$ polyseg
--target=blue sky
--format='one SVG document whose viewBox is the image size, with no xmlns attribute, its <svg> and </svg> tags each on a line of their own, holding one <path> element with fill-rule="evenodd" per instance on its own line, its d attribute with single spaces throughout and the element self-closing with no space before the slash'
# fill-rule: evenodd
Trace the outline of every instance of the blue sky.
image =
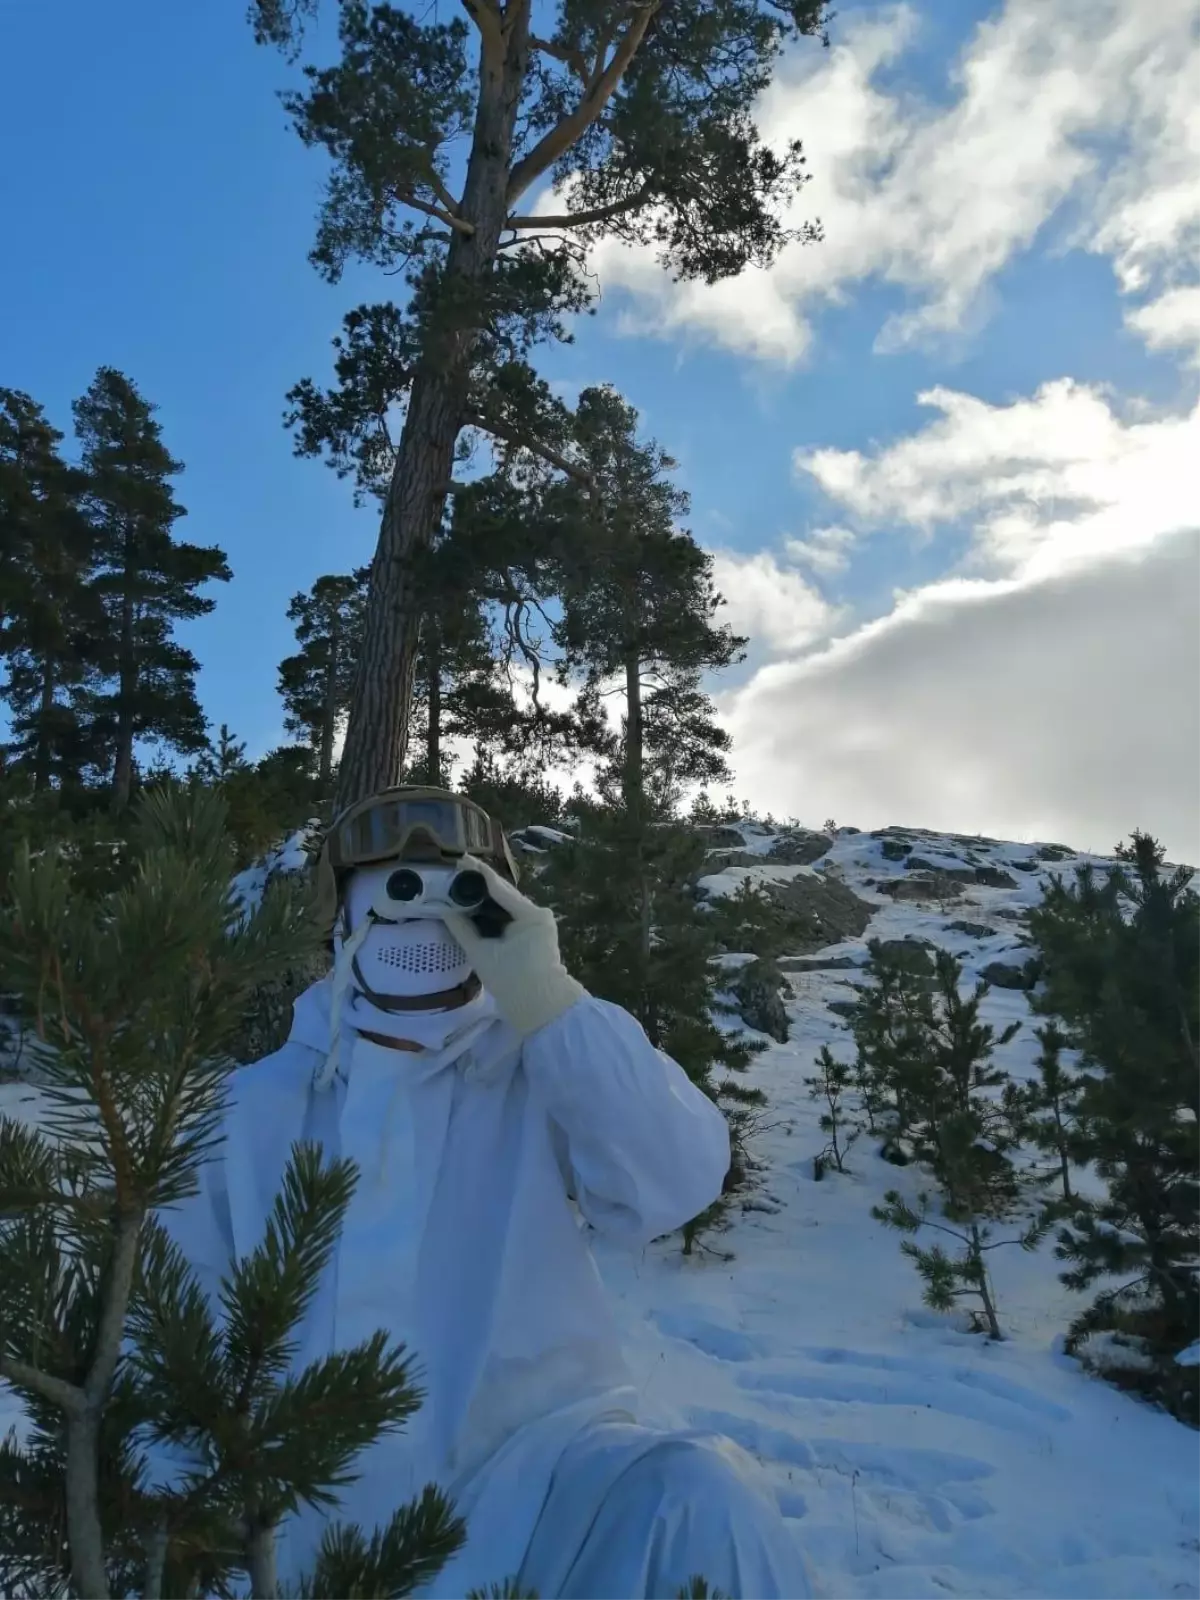
<svg viewBox="0 0 1200 1600">
<path fill-rule="evenodd" d="M 599 250 L 603 303 L 571 348 L 545 352 L 541 369 L 564 387 L 614 381 L 679 464 L 696 534 L 715 554 L 732 621 L 753 638 L 749 661 L 722 686 L 721 706 L 736 738 L 738 790 L 779 811 L 876 825 L 895 820 L 1031 836 L 1056 832 L 1100 848 L 1136 824 L 1155 827 L 1181 853 L 1196 837 L 1194 630 L 1186 610 L 1199 521 L 1182 467 L 1198 440 L 1200 114 L 1194 110 L 1200 12 L 1192 0 L 1136 9 L 1108 0 L 919 0 L 909 7 L 841 5 L 830 50 L 798 49 L 761 110 L 768 135 L 804 137 L 812 176 L 797 215 L 822 217 L 827 242 L 788 253 L 773 271 L 710 291 L 674 286 L 637 251 Z M 186 6 L 124 0 L 119 16 L 86 0 L 0 5 L 0 130 L 6 150 L 0 198 L 16 246 L 0 255 L 0 382 L 31 391 L 62 427 L 99 363 L 122 367 L 158 406 L 167 444 L 188 466 L 179 486 L 189 539 L 221 544 L 235 573 L 211 616 L 189 629 L 205 710 L 262 753 L 283 734 L 274 668 L 292 644 L 285 608 L 294 591 L 370 556 L 376 527 L 325 466 L 295 460 L 281 421 L 284 391 L 300 376 L 327 377 L 330 340 L 348 306 L 387 293 L 386 281 L 364 271 L 331 288 L 307 264 L 323 163 L 292 135 L 274 92 L 290 81 L 282 59 L 252 45 L 241 0 Z M 1136 753 L 1105 754 L 1126 705 L 1137 724 Z M 1135 667 L 1108 677 L 1117 636 Z M 1122 605 L 1143 584 L 1146 618 Z M 1070 663 L 1097 661 L 1089 687 Z"/>
</svg>

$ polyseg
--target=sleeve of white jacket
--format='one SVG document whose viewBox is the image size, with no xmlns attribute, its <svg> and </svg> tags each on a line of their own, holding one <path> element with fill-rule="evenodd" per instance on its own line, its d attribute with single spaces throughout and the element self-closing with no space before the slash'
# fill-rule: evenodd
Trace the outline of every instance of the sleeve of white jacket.
<svg viewBox="0 0 1200 1600">
<path fill-rule="evenodd" d="M 720 1195 L 730 1156 L 727 1123 L 717 1106 L 690 1081 L 679 1065 L 652 1046 L 638 1022 L 620 1007 L 587 995 L 524 1041 L 523 1062 L 532 1088 L 562 1137 L 576 1201 L 587 1220 L 600 1231 L 638 1245 L 683 1226 Z"/>
</svg>

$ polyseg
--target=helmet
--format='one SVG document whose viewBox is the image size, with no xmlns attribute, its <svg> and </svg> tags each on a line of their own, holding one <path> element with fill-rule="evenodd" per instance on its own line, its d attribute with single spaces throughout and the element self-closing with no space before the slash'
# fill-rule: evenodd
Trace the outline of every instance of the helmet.
<svg viewBox="0 0 1200 1600">
<path fill-rule="evenodd" d="M 519 875 L 502 828 L 477 804 L 444 788 L 396 785 L 354 803 L 334 818 L 324 837 L 317 864 L 317 907 L 322 929 L 331 933 L 336 921 L 344 878 L 356 867 L 398 859 L 447 862 L 468 853 L 487 862 L 515 885 Z"/>
</svg>

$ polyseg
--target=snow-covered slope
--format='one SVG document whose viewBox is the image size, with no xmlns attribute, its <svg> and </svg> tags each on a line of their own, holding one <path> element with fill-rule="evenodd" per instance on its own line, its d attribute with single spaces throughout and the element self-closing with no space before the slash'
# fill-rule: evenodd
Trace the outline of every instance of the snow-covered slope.
<svg viewBox="0 0 1200 1600">
<path fill-rule="evenodd" d="M 898 1249 L 898 1236 L 872 1220 L 869 1210 L 890 1186 L 916 1192 L 919 1177 L 882 1161 L 866 1138 L 851 1149 L 848 1174 L 813 1179 L 813 1156 L 826 1144 L 804 1082 L 822 1043 L 851 1060 L 852 1038 L 828 1001 L 853 999 L 854 967 L 792 972 L 789 1043 L 770 1042 L 749 1073 L 770 1098 L 754 1153 L 766 1164 L 761 1194 L 714 1243 L 733 1256 L 687 1258 L 663 1244 L 636 1262 L 600 1245 L 601 1271 L 615 1296 L 647 1413 L 666 1423 L 724 1431 L 756 1456 L 826 1596 L 1166 1597 L 1199 1595 L 1198 1441 L 1186 1427 L 1088 1376 L 1061 1352 L 1061 1333 L 1082 1302 L 1059 1285 L 1050 1245 L 1032 1257 L 1013 1247 L 990 1255 L 1007 1341 L 994 1345 L 921 1306 L 921 1281 Z M 750 832 L 746 841 L 763 865 L 731 867 L 704 886 L 714 893 L 746 876 L 759 881 L 830 869 L 877 908 L 865 934 L 807 959 L 865 958 L 867 938 L 923 938 L 959 954 L 968 979 L 992 962 L 1023 963 L 1021 913 L 1038 901 L 1045 872 L 1071 873 L 1083 857 L 1035 847 L 889 830 L 882 836 L 840 832 L 827 855 L 809 867 L 769 865 L 770 839 Z M 1014 887 L 960 884 L 961 897 L 943 904 L 892 899 L 882 889 L 924 870 L 884 855 L 911 841 L 913 855 L 965 875 L 980 866 L 1006 872 Z M 1023 991 L 996 987 L 984 1000 L 984 1019 L 1000 1028 L 1030 1015 Z M 1030 1022 L 997 1057 L 1016 1077 L 1029 1075 L 1037 1048 Z"/>
<path fill-rule="evenodd" d="M 1080 1302 L 1059 1284 L 1049 1246 L 1036 1255 L 1001 1249 L 991 1257 L 1006 1342 L 994 1345 L 921 1306 L 920 1281 L 891 1234 L 869 1212 L 888 1186 L 916 1191 L 918 1176 L 882 1162 L 866 1138 L 852 1148 L 848 1173 L 813 1179 L 813 1157 L 826 1143 L 804 1081 L 823 1042 L 849 1059 L 853 1046 L 843 1018 L 828 1003 L 852 999 L 867 938 L 921 938 L 954 951 L 970 979 L 992 962 L 1023 963 L 1023 913 L 1039 899 L 1046 872 L 1070 873 L 1082 858 L 1057 847 L 999 843 L 895 829 L 873 836 L 842 829 L 823 858 L 802 866 L 772 862 L 775 835 L 746 828 L 744 853 L 762 859 L 717 870 L 703 884 L 709 894 L 732 891 L 741 877 L 785 881 L 810 872 L 835 875 L 874 907 L 864 935 L 810 955 L 789 974 L 791 1039 L 758 1055 L 749 1075 L 770 1097 L 753 1152 L 764 1165 L 762 1188 L 708 1251 L 684 1259 L 676 1241 L 664 1241 L 636 1259 L 599 1243 L 597 1258 L 615 1300 L 647 1420 L 726 1433 L 755 1456 L 826 1596 L 1104 1597 L 1109 1600 L 1200 1596 L 1197 1436 L 1190 1429 L 1086 1375 L 1060 1351 L 1061 1334 Z M 998 1028 L 1030 1015 L 1022 990 L 995 987 L 984 1001 L 984 1017 Z M 1028 1024 L 999 1055 L 1015 1077 L 1029 1075 L 1037 1043 Z M 36 1115 L 36 1093 L 26 1086 L 0 1084 L 0 1109 Z M 923 881 L 935 884 L 935 898 L 902 898 Z M 815 962 L 840 958 L 855 964 L 813 969 Z"/>
</svg>

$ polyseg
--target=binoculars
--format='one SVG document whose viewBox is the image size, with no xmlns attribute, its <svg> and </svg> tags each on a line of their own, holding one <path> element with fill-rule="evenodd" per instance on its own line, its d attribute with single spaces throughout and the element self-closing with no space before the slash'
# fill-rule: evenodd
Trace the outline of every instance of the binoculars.
<svg viewBox="0 0 1200 1600">
<path fill-rule="evenodd" d="M 488 899 L 487 883 L 482 873 L 472 869 L 456 871 L 447 885 L 445 868 L 433 869 L 426 878 L 417 867 L 404 866 L 391 873 L 387 880 L 385 888 L 388 898 L 395 902 L 408 905 L 418 904 L 427 897 L 441 901 L 445 898 L 458 909 L 468 913 L 478 911 Z"/>
</svg>

